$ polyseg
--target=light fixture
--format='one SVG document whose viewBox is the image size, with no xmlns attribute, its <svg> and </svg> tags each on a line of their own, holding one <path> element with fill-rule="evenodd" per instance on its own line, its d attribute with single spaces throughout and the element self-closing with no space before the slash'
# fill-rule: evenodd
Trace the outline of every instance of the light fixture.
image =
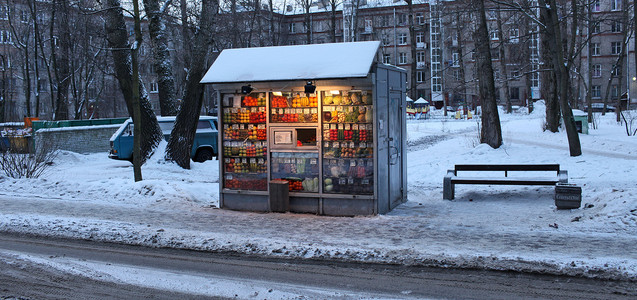
<svg viewBox="0 0 637 300">
<path fill-rule="evenodd" d="M 316 88 L 316 87 L 311 81 L 307 81 L 307 83 L 304 87 L 304 90 L 306 94 L 311 94 L 315 92 Z"/>
<path fill-rule="evenodd" d="M 339 95 L 340 93 L 340 91 L 338 90 L 332 90 L 329 92 L 333 95 Z"/>
<path fill-rule="evenodd" d="M 282 96 L 283 95 L 282 92 L 273 92 L 272 94 L 275 96 Z"/>
<path fill-rule="evenodd" d="M 253 89 L 249 83 L 248 85 L 242 86 L 241 89 L 241 93 L 244 94 L 250 94 L 253 90 Z"/>
<path fill-rule="evenodd" d="M 633 81 L 637 81 L 637 77 L 633 77 L 632 79 Z"/>
</svg>

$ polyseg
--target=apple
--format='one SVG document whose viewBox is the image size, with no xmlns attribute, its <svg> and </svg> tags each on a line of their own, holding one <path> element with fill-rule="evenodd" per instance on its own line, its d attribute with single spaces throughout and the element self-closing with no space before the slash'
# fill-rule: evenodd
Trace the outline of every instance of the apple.
<svg viewBox="0 0 637 300">
<path fill-rule="evenodd" d="M 329 184 L 331 185 L 326 185 L 325 187 L 325 191 L 327 192 L 331 192 L 333 189 L 333 185 Z"/>
<path fill-rule="evenodd" d="M 325 185 L 332 185 L 332 179 L 330 178 L 326 178 L 324 181 Z"/>
</svg>

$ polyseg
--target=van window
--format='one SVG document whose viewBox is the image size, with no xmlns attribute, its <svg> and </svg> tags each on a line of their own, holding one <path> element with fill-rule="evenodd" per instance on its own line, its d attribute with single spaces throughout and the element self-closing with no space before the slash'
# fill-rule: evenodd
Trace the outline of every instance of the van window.
<svg viewBox="0 0 637 300">
<path fill-rule="evenodd" d="M 122 136 L 133 136 L 134 134 L 134 125 L 133 123 L 129 123 L 124 130 L 122 134 Z"/>
<path fill-rule="evenodd" d="M 211 129 L 211 126 L 209 122 L 207 121 L 198 121 L 197 128 L 198 129 Z"/>
<path fill-rule="evenodd" d="M 174 122 L 159 122 L 159 125 L 161 129 L 163 134 L 170 134 L 174 126 Z"/>
</svg>

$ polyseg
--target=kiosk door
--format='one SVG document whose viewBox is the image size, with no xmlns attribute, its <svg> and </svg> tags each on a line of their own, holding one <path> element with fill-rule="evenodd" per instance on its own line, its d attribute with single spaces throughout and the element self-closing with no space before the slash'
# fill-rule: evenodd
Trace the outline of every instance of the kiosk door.
<svg viewBox="0 0 637 300">
<path fill-rule="evenodd" d="M 402 149 L 401 142 L 403 138 L 402 135 L 402 126 L 404 115 L 401 94 L 392 92 L 389 99 L 388 130 L 389 136 L 388 140 L 389 182 L 389 196 L 390 210 L 401 203 L 402 203 L 403 193 L 403 182 L 402 157 L 404 149 Z M 399 110 L 399 112 L 393 111 L 391 110 Z"/>
</svg>

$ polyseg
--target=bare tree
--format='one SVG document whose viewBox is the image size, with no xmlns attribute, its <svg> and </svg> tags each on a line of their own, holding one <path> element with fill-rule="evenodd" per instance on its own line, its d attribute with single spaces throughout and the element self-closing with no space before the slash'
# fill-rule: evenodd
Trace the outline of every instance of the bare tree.
<svg viewBox="0 0 637 300">
<path fill-rule="evenodd" d="M 411 68 L 409 84 L 409 94 L 412 99 L 417 99 L 418 95 L 417 90 L 417 78 L 416 74 L 417 66 L 417 60 L 416 37 L 416 30 L 414 22 L 413 0 L 404 0 L 407 4 L 408 10 L 408 22 L 410 41 L 411 64 Z"/>
<path fill-rule="evenodd" d="M 482 124 L 480 142 L 485 143 L 494 148 L 499 148 L 502 144 L 501 126 L 495 96 L 494 74 L 491 59 L 490 42 L 485 12 L 484 0 L 474 0 L 473 2 L 477 13 L 478 21 L 477 29 L 475 33 L 476 53 L 477 58 L 476 63 L 479 81 L 479 92 L 481 100 L 482 114 Z"/>
<path fill-rule="evenodd" d="M 130 115 L 134 115 L 133 108 L 133 96 L 134 92 L 131 50 L 131 46 L 128 40 L 127 31 L 122 8 L 119 0 L 103 0 L 102 5 L 105 21 L 104 25 L 109 46 L 111 49 L 116 77 L 118 81 Z M 143 84 L 140 82 L 138 87 L 139 97 L 140 117 L 139 119 L 141 126 L 138 126 L 141 131 L 140 146 L 140 153 L 139 157 L 142 164 L 147 159 L 163 137 Z"/>
<path fill-rule="evenodd" d="M 199 82 L 203 76 L 206 70 L 206 64 L 203 63 L 205 57 L 209 56 L 209 50 L 212 44 L 213 38 L 214 17 L 217 13 L 219 8 L 219 0 L 203 0 L 200 21 L 194 40 L 191 57 L 196 57 L 199 59 L 190 64 L 186 91 L 181 108 L 179 112 L 166 149 L 166 159 L 175 161 L 180 166 L 186 169 L 190 169 L 190 154 L 193 143 L 199 115 L 202 105 L 204 87 Z"/>
</svg>

